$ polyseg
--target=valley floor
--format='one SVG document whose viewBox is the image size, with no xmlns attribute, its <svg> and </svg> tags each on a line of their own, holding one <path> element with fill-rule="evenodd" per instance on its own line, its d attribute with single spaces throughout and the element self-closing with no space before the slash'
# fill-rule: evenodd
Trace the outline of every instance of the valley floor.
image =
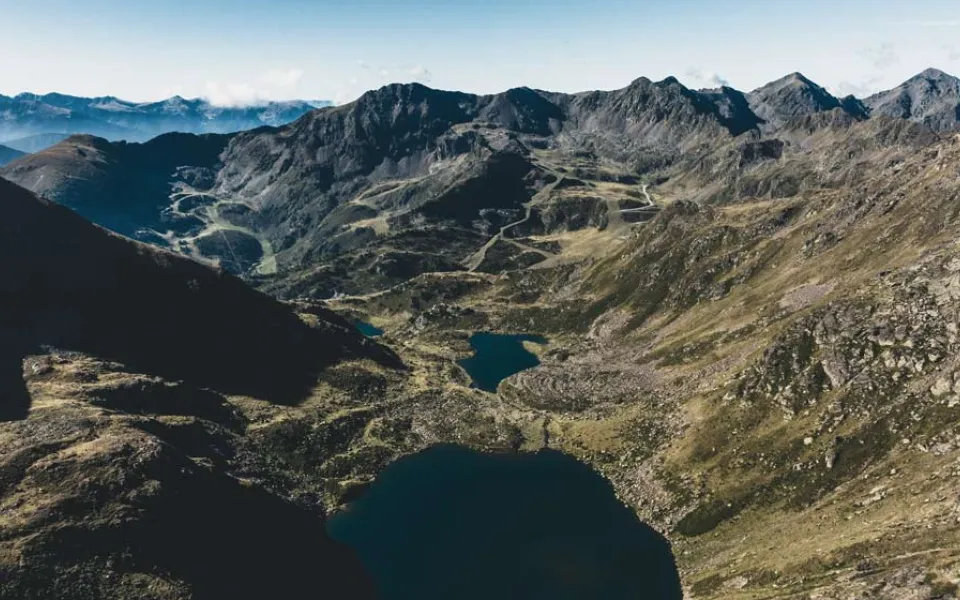
<svg viewBox="0 0 960 600">
<path fill-rule="evenodd" d="M 931 242 L 923 258 L 854 239 L 814 263 L 805 261 L 801 248 L 814 223 L 831 217 L 810 211 L 811 219 L 787 223 L 763 246 L 741 254 L 734 272 L 750 272 L 751 284 L 693 304 L 678 315 L 654 314 L 637 329 L 635 312 L 624 306 L 591 306 L 585 291 L 598 284 L 580 259 L 500 276 L 478 274 L 427 274 L 384 293 L 340 299 L 334 306 L 373 320 L 413 372 L 379 402 L 355 442 L 335 463 L 350 487 L 369 480 L 375 471 L 354 468 L 375 448 L 385 460 L 437 443 L 454 442 L 482 449 L 559 449 L 591 465 L 611 481 L 623 501 L 671 540 L 687 594 L 695 598 L 953 598 L 960 576 L 960 405 L 953 387 L 956 305 L 937 289 L 954 289 L 954 249 Z M 547 347 L 530 346 L 543 364 L 505 380 L 495 395 L 474 390 L 453 361 L 468 355 L 468 334 L 478 330 L 540 333 L 550 338 Z M 714 232 L 759 227 L 791 209 L 789 203 L 760 203 L 721 210 L 695 230 L 702 241 Z M 618 251 L 636 253 L 636 228 L 624 241 L 622 232 L 577 232 L 555 238 L 575 256 L 585 244 L 606 246 L 602 267 L 618 260 Z M 869 262 L 853 261 L 858 251 L 892 267 L 877 277 Z M 387 441 L 370 432 L 399 429 L 407 433 Z M 668 294 L 691 284 L 681 274 Z M 823 268 L 828 260 L 839 260 L 837 270 Z M 627 281 L 631 293 L 647 284 Z"/>
</svg>

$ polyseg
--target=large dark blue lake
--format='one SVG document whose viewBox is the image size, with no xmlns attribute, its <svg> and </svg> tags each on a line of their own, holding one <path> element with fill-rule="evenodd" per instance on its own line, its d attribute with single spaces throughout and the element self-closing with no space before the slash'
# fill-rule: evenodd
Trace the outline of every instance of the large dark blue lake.
<svg viewBox="0 0 960 600">
<path fill-rule="evenodd" d="M 520 371 L 540 365 L 540 360 L 523 346 L 524 340 L 544 345 L 547 341 L 543 336 L 523 334 L 498 334 L 486 332 L 473 333 L 469 340 L 475 355 L 457 362 L 469 373 L 475 387 L 495 393 L 500 381 Z"/>
<path fill-rule="evenodd" d="M 352 546 L 374 578 L 385 600 L 593 600 L 678 599 L 682 597 L 678 575 L 668 542 L 616 499 L 611 485 L 587 466 L 566 455 L 549 450 L 531 454 L 485 454 L 454 446 L 439 446 L 400 460 L 387 468 L 360 498 L 329 520 L 327 528 L 333 538 Z"/>
</svg>

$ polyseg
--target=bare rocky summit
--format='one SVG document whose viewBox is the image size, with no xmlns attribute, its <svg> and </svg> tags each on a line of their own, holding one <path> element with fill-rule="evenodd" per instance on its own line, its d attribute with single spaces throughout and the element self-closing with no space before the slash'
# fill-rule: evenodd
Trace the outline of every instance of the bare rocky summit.
<svg viewBox="0 0 960 600">
<path fill-rule="evenodd" d="M 799 73 L 794 73 L 770 83 L 746 95 L 750 106 L 765 128 L 775 130 L 794 119 L 837 109 L 843 110 L 842 103 L 823 88 Z"/>
<path fill-rule="evenodd" d="M 892 90 L 874 95 L 864 100 L 865 104 L 873 114 L 905 119 L 923 123 L 936 131 L 953 131 L 957 129 L 960 116 L 960 79 L 936 69 L 928 69 Z"/>
</svg>

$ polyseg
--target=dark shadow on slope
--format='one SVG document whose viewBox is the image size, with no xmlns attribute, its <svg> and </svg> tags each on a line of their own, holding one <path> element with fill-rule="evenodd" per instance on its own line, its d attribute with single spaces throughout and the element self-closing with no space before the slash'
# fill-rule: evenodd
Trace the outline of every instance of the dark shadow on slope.
<svg viewBox="0 0 960 600">
<path fill-rule="evenodd" d="M 248 395 L 280 403 L 296 403 L 315 385 L 317 374 L 326 366 L 350 357 L 367 357 L 395 367 L 400 360 L 386 349 L 364 339 L 349 323 L 329 311 L 320 311 L 317 329 L 306 325 L 289 307 L 253 289 L 231 275 L 108 233 L 65 208 L 43 201 L 15 185 L 0 180 L 0 203 L 5 215 L 0 230 L 0 339 L 19 338 L 30 346 L 47 345 L 88 353 L 124 364 L 128 369 L 212 388 L 224 393 Z M 4 354 L 17 354 L 10 346 Z"/>
<path fill-rule="evenodd" d="M 347 511 L 334 516 L 327 525 L 331 536 L 353 547 L 374 576 L 385 599 L 524 599 L 680 599 L 680 581 L 668 542 L 618 501 L 610 484 L 586 465 L 558 452 L 488 455 L 453 446 L 442 446 L 403 459 L 389 467 Z"/>
<path fill-rule="evenodd" d="M 210 170 L 218 163 L 218 157 L 230 139 L 229 135 L 198 135 L 174 133 L 160 136 L 145 143 L 112 142 L 89 135 L 72 136 L 58 145 L 37 154 L 28 156 L 3 170 L 3 177 L 31 186 L 41 193 L 51 192 L 59 204 L 69 207 L 88 220 L 126 236 L 135 237 L 142 227 L 164 231 L 183 227 L 183 223 L 169 221 L 161 211 L 170 205 L 171 182 L 177 172 L 192 185 L 203 184 L 188 176 L 184 166 L 189 164 L 187 171 Z M 38 172 L 45 172 L 48 182 L 59 181 L 58 185 L 48 189 L 38 183 Z"/>
<path fill-rule="evenodd" d="M 481 210 L 487 212 L 495 229 L 507 224 L 497 211 L 520 210 L 533 194 L 528 187 L 531 173 L 535 173 L 533 165 L 523 156 L 509 152 L 500 152 L 490 157 L 472 177 L 466 178 L 420 207 L 419 212 L 431 219 L 447 220 L 468 226 L 482 216 Z"/>
<path fill-rule="evenodd" d="M 31 399 L 23 378 L 22 367 L 22 360 L 25 353 L 22 349 L 21 343 L 13 338 L 10 334 L 4 335 L 0 331 L 0 422 L 18 420 L 26 417 L 30 407 Z"/>
<path fill-rule="evenodd" d="M 285 503 L 258 488 L 244 488 L 229 478 L 204 474 L 179 487 L 175 496 L 148 508 L 151 519 L 143 521 L 128 534 L 151 542 L 138 557 L 146 567 L 159 566 L 192 584 L 198 598 L 228 598 L 240 600 L 327 598 L 373 599 L 377 597 L 374 584 L 353 551 L 327 537 L 321 517 Z"/>
</svg>

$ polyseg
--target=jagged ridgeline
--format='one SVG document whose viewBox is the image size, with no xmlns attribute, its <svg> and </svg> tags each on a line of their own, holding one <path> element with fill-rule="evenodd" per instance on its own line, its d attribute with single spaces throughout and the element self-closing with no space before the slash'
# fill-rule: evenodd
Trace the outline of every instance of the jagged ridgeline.
<svg viewBox="0 0 960 600">
<path fill-rule="evenodd" d="M 641 77 L 626 88 L 610 92 L 560 94 L 522 88 L 487 97 L 435 90 L 417 84 L 389 86 L 366 94 L 352 104 L 310 112 L 291 125 L 227 136 L 167 135 L 143 144 L 110 143 L 90 137 L 74 137 L 4 168 L 2 175 L 118 232 L 198 258 L 218 261 L 231 272 L 267 278 L 266 289 L 285 296 L 329 297 L 336 292 L 356 293 L 383 289 L 425 272 L 477 270 L 493 272 L 527 266 L 551 257 L 550 248 L 508 239 L 618 224 L 622 211 L 642 206 L 639 176 L 697 175 L 697 184 L 710 189 L 717 178 L 746 175 L 758 164 L 802 149 L 802 140 L 823 127 L 846 128 L 861 120 L 895 117 L 921 123 L 939 132 L 956 126 L 957 80 L 931 69 L 892 91 L 863 100 L 836 97 L 798 73 L 745 94 L 730 88 L 693 91 L 671 78 L 656 83 Z M 791 181 L 777 181 L 773 190 L 746 190 L 780 195 L 790 192 Z M 519 222 L 503 238 L 489 243 L 501 227 Z"/>
<path fill-rule="evenodd" d="M 956 506 L 960 411 L 960 203 L 960 81 L 929 69 L 895 89 L 866 98 L 838 98 L 797 72 L 746 94 L 733 89 L 690 90 L 675 79 L 635 81 L 621 90 L 563 94 L 524 88 L 483 96 L 396 84 L 366 93 L 353 103 L 310 111 L 290 124 L 231 134 L 169 134 L 138 145 L 78 135 L 7 164 L 0 175 L 63 206 L 45 203 L 14 187 L 3 188 L 29 218 L 5 235 L 4 291 L 20 308 L 3 316 L 11 351 L 4 367 L 30 417 L 5 426 L 4 506 L 15 507 L 0 559 L 24 591 L 48 575 L 88 595 L 128 592 L 142 581 L 174 586 L 150 597 L 171 598 L 206 585 L 176 560 L 115 549 L 68 555 L 61 570 L 41 543 L 55 517 L 87 502 L 124 523 L 137 492 L 163 499 L 168 471 L 136 466 L 140 446 L 230 490 L 256 490 L 285 511 L 334 511 L 362 499 L 391 464 L 448 442 L 490 453 L 558 449 L 601 474 L 630 511 L 669 539 L 685 594 L 692 598 L 949 597 L 957 592 L 960 538 Z M 514 335 L 534 367 L 478 386 L 457 363 L 469 357 L 476 332 Z M 103 475 L 103 494 L 67 493 L 67 484 L 92 468 Z M 74 518 L 83 534 L 99 540 L 106 518 Z M 80 216 L 150 245 L 137 245 L 84 223 Z M 352 329 L 356 321 L 383 333 L 374 344 Z M 93 576 L 115 572 L 123 588 Z M 134 469 L 140 478 L 107 478 Z"/>
</svg>

